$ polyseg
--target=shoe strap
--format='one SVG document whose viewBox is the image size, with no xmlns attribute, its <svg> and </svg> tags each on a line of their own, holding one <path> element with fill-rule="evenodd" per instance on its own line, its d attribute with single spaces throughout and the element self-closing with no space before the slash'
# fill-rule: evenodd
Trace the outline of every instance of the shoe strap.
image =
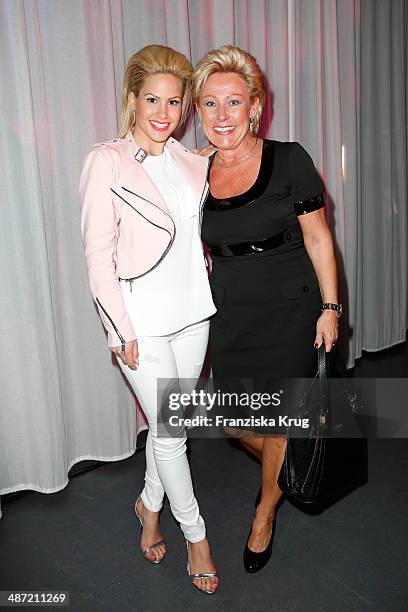
<svg viewBox="0 0 408 612">
<path fill-rule="evenodd" d="M 218 577 L 217 573 L 215 572 L 206 572 L 202 573 L 197 573 L 189 574 L 191 578 L 196 579 L 198 579 L 210 577 Z"/>
<path fill-rule="evenodd" d="M 149 552 L 154 548 L 159 546 L 160 545 L 165 543 L 164 540 L 161 540 L 143 549 L 143 553 L 144 555 Z"/>
</svg>

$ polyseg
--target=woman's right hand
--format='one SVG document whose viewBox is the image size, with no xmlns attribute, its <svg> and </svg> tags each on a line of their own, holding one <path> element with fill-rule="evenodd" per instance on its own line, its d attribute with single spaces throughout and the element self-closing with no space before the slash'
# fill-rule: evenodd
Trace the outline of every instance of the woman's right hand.
<svg viewBox="0 0 408 612">
<path fill-rule="evenodd" d="M 113 347 L 110 350 L 114 353 L 122 360 L 123 364 L 128 366 L 131 370 L 136 370 L 139 365 L 138 356 L 138 345 L 137 340 L 133 340 L 125 343 L 125 350 L 124 354 L 121 350 L 121 346 Z"/>
</svg>

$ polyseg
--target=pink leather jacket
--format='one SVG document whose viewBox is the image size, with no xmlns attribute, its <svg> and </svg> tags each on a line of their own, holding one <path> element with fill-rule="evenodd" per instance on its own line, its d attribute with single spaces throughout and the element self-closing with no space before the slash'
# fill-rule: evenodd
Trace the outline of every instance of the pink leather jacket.
<svg viewBox="0 0 408 612">
<path fill-rule="evenodd" d="M 125 342 L 136 339 L 136 334 L 124 305 L 119 280 L 139 278 L 157 267 L 171 248 L 175 237 L 175 227 L 167 205 L 145 171 L 138 155 L 139 148 L 130 132 L 124 139 L 117 139 L 95 145 L 85 159 L 80 179 L 81 227 L 91 291 L 108 334 L 108 347 L 122 346 L 123 351 Z M 201 226 L 202 208 L 208 190 L 207 175 L 208 159 L 192 153 L 171 137 L 166 144 L 181 170 L 189 181 L 194 193 Z"/>
</svg>

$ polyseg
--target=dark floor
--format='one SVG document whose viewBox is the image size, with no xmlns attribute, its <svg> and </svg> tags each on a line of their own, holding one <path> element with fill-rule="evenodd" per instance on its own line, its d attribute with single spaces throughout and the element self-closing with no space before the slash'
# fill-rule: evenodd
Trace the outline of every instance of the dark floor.
<svg viewBox="0 0 408 612">
<path fill-rule="evenodd" d="M 317 516 L 307 515 L 285 501 L 279 512 L 272 559 L 263 571 L 254 575 L 247 574 L 242 567 L 242 552 L 252 517 L 254 500 L 259 487 L 259 465 L 225 440 L 195 440 L 191 441 L 191 464 L 197 493 L 221 579 L 221 586 L 214 597 L 205 597 L 190 586 L 186 571 L 186 551 L 181 533 L 171 516 L 167 502 L 160 521 L 168 544 L 168 554 L 162 565 L 149 566 L 138 552 L 139 528 L 133 512 L 134 501 L 142 486 L 144 469 L 143 451 L 124 461 L 105 464 L 74 477 L 63 491 L 50 495 L 27 493 L 4 499 L 3 518 L 0 522 L 0 589 L 70 590 L 70 610 L 119 612 L 127 610 L 149 612 L 186 609 L 191 606 L 199 610 L 248 611 L 343 612 L 374 610 L 402 612 L 408 609 L 408 489 L 407 484 L 408 440 L 369 440 L 369 483 Z M 365 355 L 356 368 L 357 376 L 407 376 L 408 349 L 406 344 L 381 353 Z"/>
</svg>

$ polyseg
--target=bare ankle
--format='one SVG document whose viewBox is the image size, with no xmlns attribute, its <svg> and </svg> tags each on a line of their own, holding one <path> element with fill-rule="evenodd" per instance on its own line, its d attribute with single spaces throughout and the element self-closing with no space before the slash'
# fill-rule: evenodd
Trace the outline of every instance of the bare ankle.
<svg viewBox="0 0 408 612">
<path fill-rule="evenodd" d="M 189 545 L 189 546 L 194 547 L 196 545 L 208 544 L 207 538 L 205 536 L 204 538 L 196 542 L 192 542 L 188 541 Z"/>
<path fill-rule="evenodd" d="M 259 518 L 266 521 L 273 520 L 276 512 L 276 508 L 259 504 L 257 508 L 256 509 L 256 515 L 255 513 L 256 518 Z"/>
</svg>

